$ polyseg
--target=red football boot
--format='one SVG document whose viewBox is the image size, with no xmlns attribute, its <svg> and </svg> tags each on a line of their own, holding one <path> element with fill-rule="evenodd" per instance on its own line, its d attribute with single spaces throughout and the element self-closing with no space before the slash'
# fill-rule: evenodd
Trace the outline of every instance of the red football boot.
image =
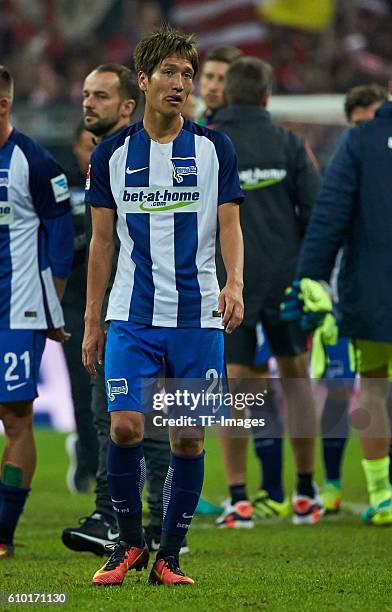
<svg viewBox="0 0 392 612">
<path fill-rule="evenodd" d="M 4 559 L 13 557 L 14 553 L 14 545 L 0 544 L 0 559 Z"/>
<path fill-rule="evenodd" d="M 194 584 L 194 581 L 183 573 L 179 567 L 178 562 L 174 556 L 169 556 L 165 558 L 157 559 L 154 564 L 149 577 L 149 583 L 157 585 L 177 585 Z"/>
<path fill-rule="evenodd" d="M 129 547 L 127 543 L 120 541 L 121 542 L 105 547 L 113 552 L 103 567 L 96 572 L 91 583 L 98 585 L 121 585 L 128 570 L 133 569 L 139 571 L 143 568 L 147 568 L 149 557 L 149 552 L 147 546 L 143 548 Z"/>
</svg>

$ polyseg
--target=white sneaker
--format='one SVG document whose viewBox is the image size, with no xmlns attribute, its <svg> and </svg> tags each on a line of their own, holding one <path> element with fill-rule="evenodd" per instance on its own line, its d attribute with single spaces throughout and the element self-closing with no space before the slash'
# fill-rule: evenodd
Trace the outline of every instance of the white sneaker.
<svg viewBox="0 0 392 612">
<path fill-rule="evenodd" d="M 226 505 L 222 514 L 216 521 L 217 528 L 253 528 L 254 525 L 252 504 L 247 500 L 243 501 L 239 501 L 233 505 L 230 503 Z"/>
<path fill-rule="evenodd" d="M 317 485 L 313 483 L 315 493 L 314 497 L 305 496 L 294 493 L 292 498 L 293 514 L 292 520 L 294 525 L 313 525 L 319 521 L 325 513 L 325 508 L 319 494 Z"/>
</svg>

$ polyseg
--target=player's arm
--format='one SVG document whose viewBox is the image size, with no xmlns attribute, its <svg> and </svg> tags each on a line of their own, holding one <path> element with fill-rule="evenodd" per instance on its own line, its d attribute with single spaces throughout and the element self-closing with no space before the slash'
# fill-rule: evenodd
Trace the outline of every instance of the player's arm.
<svg viewBox="0 0 392 612">
<path fill-rule="evenodd" d="M 90 374 L 96 376 L 95 360 L 96 356 L 99 364 L 102 364 L 105 336 L 101 324 L 101 314 L 102 304 L 108 284 L 111 272 L 114 249 L 113 231 L 114 215 L 114 210 L 109 208 L 91 206 L 92 218 L 92 238 L 90 244 L 88 268 L 86 308 L 85 315 L 85 330 L 82 348 L 82 358 L 83 364 Z"/>
<path fill-rule="evenodd" d="M 37 146 L 35 153 L 30 164 L 29 186 L 33 201 L 34 207 L 40 219 L 41 229 L 45 235 L 46 255 L 52 274 L 56 292 L 60 300 L 63 296 L 67 279 L 71 273 L 74 253 L 74 232 L 67 179 L 58 163 L 45 149 Z"/>
<path fill-rule="evenodd" d="M 60 301 L 61 301 L 64 295 L 67 282 L 67 278 L 65 278 L 53 277 L 53 280 L 57 295 Z"/>
<path fill-rule="evenodd" d="M 70 274 L 73 260 L 74 250 L 74 231 L 71 212 L 72 211 L 68 210 L 59 216 L 53 217 L 42 218 L 41 222 L 46 235 L 47 253 L 48 260 L 52 273 L 53 283 L 60 302 L 64 294 L 68 278 Z M 70 334 L 64 330 L 64 326 L 48 328 L 47 337 L 57 342 L 63 342 L 69 339 Z"/>
<path fill-rule="evenodd" d="M 357 198 L 359 182 L 360 163 L 358 157 L 358 130 L 352 129 L 344 136 L 335 154 L 326 169 L 323 180 L 320 194 L 313 209 L 311 219 L 308 226 L 302 246 L 297 271 L 297 278 L 305 277 L 317 280 L 323 280 L 328 283 L 339 249 L 342 245 L 351 226 L 352 217 Z"/>
<path fill-rule="evenodd" d="M 243 286 L 243 263 L 244 257 L 243 240 L 239 216 L 239 206 L 237 202 L 229 202 L 219 206 L 218 210 L 220 246 L 223 260 L 226 270 L 227 277 L 226 284 L 223 288 L 219 296 L 218 308 L 223 314 L 223 322 L 226 332 L 230 333 L 236 329 L 241 323 L 243 318 L 244 310 L 242 294 Z"/>
<path fill-rule="evenodd" d="M 243 284 L 243 241 L 239 213 L 239 204 L 243 199 L 243 193 L 240 187 L 237 159 L 233 144 L 227 135 L 221 132 L 216 132 L 212 135 L 219 163 L 218 186 L 218 207 L 219 237 L 222 256 L 226 271 L 226 284 L 219 295 L 218 308 L 223 315 L 223 323 L 228 334 L 234 331 L 242 322 L 244 309 L 242 296 Z"/>
<path fill-rule="evenodd" d="M 296 212 L 302 234 L 304 234 L 310 218 L 312 209 L 317 197 L 319 189 L 319 175 L 316 167 L 314 163 L 309 157 L 309 151 L 302 142 L 297 142 L 295 159 L 293 165 L 293 199 Z"/>
<path fill-rule="evenodd" d="M 34 149 L 29 157 L 29 186 L 33 204 L 41 223 L 40 231 L 44 234 L 45 252 L 41 254 L 50 268 L 53 284 L 60 301 L 65 289 L 67 279 L 71 273 L 74 251 L 74 234 L 67 179 L 57 161 L 44 149 L 37 144 L 33 145 Z M 49 338 L 58 342 L 63 342 L 70 337 L 58 319 L 48 330 L 47 334 Z"/>
<path fill-rule="evenodd" d="M 61 300 L 64 294 L 68 278 L 71 271 L 74 253 L 74 230 L 71 211 L 68 209 L 61 215 L 54 217 L 44 217 L 40 219 L 45 232 L 46 238 L 48 262 L 52 271 L 53 281 L 59 301 Z"/>
</svg>

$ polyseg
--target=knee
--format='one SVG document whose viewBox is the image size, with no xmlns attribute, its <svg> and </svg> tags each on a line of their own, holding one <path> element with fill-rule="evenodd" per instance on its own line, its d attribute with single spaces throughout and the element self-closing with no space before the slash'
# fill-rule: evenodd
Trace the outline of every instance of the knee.
<svg viewBox="0 0 392 612">
<path fill-rule="evenodd" d="M 172 451 L 176 454 L 188 456 L 190 457 L 198 455 L 203 451 L 203 439 L 178 438 L 172 442 L 171 447 L 172 447 Z"/>
<path fill-rule="evenodd" d="M 5 407 L 2 412 L 2 417 L 5 433 L 8 438 L 16 438 L 27 431 L 32 431 L 33 425 L 33 419 L 32 404 L 29 402 L 16 402 Z"/>
<path fill-rule="evenodd" d="M 304 353 L 299 355 L 287 357 L 280 357 L 277 359 L 279 371 L 281 378 L 297 378 L 308 379 L 309 376 L 308 371 L 309 358 L 308 353 Z"/>
<path fill-rule="evenodd" d="M 137 414 L 137 416 L 130 414 L 126 414 L 120 416 L 112 417 L 110 431 L 111 438 L 115 444 L 135 444 L 141 441 L 143 438 L 144 431 L 142 415 Z"/>
</svg>

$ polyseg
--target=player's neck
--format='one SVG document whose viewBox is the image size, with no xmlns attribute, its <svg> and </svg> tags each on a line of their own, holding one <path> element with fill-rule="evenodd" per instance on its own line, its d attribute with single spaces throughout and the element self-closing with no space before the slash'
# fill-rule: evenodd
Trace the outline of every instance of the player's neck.
<svg viewBox="0 0 392 612">
<path fill-rule="evenodd" d="M 174 117 L 166 117 L 153 111 L 149 111 L 146 109 L 144 116 L 143 123 L 145 131 L 147 132 L 151 139 L 161 144 L 166 144 L 172 142 L 177 137 L 183 126 L 184 120 L 182 116 L 178 115 Z"/>
<path fill-rule="evenodd" d="M 96 144 L 100 143 L 101 141 L 110 137 L 123 128 L 129 125 L 130 121 L 131 120 L 127 117 L 123 119 L 122 119 L 106 133 L 99 136 L 94 136 L 94 140 Z"/>
<path fill-rule="evenodd" d="M 2 147 L 9 137 L 13 129 L 11 124 L 7 118 L 6 120 L 2 121 L 0 121 L 0 147 Z"/>
</svg>

